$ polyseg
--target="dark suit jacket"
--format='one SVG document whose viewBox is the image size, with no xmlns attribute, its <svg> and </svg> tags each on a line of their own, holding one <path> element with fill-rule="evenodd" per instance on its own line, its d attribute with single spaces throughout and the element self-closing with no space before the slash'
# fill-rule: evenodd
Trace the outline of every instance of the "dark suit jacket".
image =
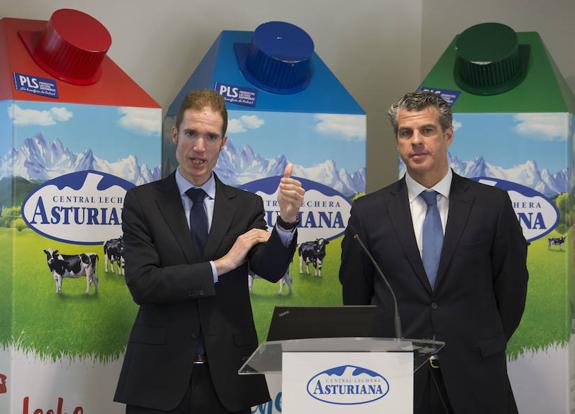
<svg viewBox="0 0 575 414">
<path fill-rule="evenodd" d="M 245 409 L 270 399 L 264 376 L 238 376 L 237 371 L 258 345 L 248 290 L 248 263 L 220 277 L 218 283 L 214 284 L 209 260 L 220 258 L 228 252 L 238 236 L 252 228 L 266 229 L 263 204 L 259 196 L 223 184 L 216 177 L 216 194 L 212 225 L 204 253 L 198 252 L 191 237 L 175 178 L 173 174 L 165 179 L 135 188 L 126 194 L 122 226 L 124 235 L 126 266 L 126 282 L 135 302 L 140 306 L 130 337 L 114 401 L 161 410 L 173 410 L 182 399 L 188 387 L 193 367 L 192 358 L 196 351 L 200 327 L 203 334 L 212 382 L 223 405 L 230 411 Z M 296 236 L 289 248 L 285 248 L 274 229 L 268 242 L 254 247 L 249 254 L 249 266 L 257 274 L 271 281 L 278 281 L 287 269 L 295 248 Z"/>
<path fill-rule="evenodd" d="M 445 340 L 446 345 L 440 354 L 441 369 L 452 407 L 457 414 L 483 414 L 512 413 L 517 411 L 507 375 L 505 350 L 507 342 L 519 324 L 525 305 L 528 275 L 526 264 L 527 245 L 507 194 L 499 189 L 480 184 L 454 174 L 449 199 L 449 212 L 435 289 L 431 287 L 425 272 L 414 234 L 405 179 L 357 200 L 352 207 L 350 223 L 362 239 L 389 280 L 397 296 L 405 338 Z M 382 308 L 384 336 L 393 337 L 393 306 L 390 294 L 356 241 L 351 237 L 349 227 L 342 244 L 342 259 L 340 274 L 345 304 L 377 304 Z M 415 408 L 419 405 L 418 396 L 428 377 L 423 369 L 415 378 Z"/>
</svg>

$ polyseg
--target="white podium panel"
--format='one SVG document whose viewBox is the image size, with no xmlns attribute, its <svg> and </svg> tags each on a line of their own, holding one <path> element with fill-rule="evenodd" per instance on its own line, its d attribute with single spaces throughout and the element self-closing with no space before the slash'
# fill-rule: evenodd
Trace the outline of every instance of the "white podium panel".
<svg viewBox="0 0 575 414">
<path fill-rule="evenodd" d="M 335 414 L 340 413 L 367 414 L 376 413 L 413 414 L 413 378 L 414 366 L 412 353 L 392 352 L 284 352 L 282 360 L 282 413 L 287 414 L 313 413 L 318 414 Z"/>
</svg>

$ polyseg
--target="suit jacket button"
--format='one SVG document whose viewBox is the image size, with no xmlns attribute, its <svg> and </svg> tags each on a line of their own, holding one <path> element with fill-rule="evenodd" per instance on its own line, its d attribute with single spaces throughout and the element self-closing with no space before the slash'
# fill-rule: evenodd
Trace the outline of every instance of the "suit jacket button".
<svg viewBox="0 0 575 414">
<path fill-rule="evenodd" d="M 197 339 L 199 335 L 197 334 L 199 333 L 195 333 L 195 332 L 191 334 L 192 339 Z"/>
<path fill-rule="evenodd" d="M 439 309 L 439 305 L 437 303 L 433 302 L 431 303 L 431 307 L 434 311 L 435 310 Z"/>
</svg>

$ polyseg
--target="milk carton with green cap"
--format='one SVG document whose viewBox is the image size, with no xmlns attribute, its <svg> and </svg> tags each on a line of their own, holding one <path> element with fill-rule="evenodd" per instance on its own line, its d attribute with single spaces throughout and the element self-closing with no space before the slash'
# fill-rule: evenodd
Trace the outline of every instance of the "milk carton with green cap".
<svg viewBox="0 0 575 414">
<path fill-rule="evenodd" d="M 456 173 L 508 191 L 525 236 L 529 242 L 528 267 L 530 275 L 526 308 L 520 326 L 507 345 L 508 369 L 520 413 L 532 414 L 549 413 L 566 413 L 575 409 L 572 396 L 574 387 L 572 322 L 574 305 L 573 290 L 573 231 L 571 217 L 574 181 L 572 175 L 575 122 L 575 100 L 538 33 L 534 32 L 516 32 L 507 26 L 497 23 L 484 23 L 471 27 L 457 35 L 419 87 L 440 93 L 453 105 L 455 138 L 450 148 L 451 166 Z"/>
</svg>

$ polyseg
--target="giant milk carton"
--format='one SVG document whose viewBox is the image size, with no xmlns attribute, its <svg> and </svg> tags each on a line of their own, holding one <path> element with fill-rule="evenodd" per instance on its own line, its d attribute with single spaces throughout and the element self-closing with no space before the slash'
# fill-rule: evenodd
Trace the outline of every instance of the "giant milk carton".
<svg viewBox="0 0 575 414">
<path fill-rule="evenodd" d="M 267 225 L 274 226 L 279 210 L 276 201 L 276 190 L 287 162 L 294 163 L 293 175 L 301 180 L 306 191 L 305 201 L 301 211 L 298 241 L 299 247 L 288 272 L 278 286 L 259 280 L 255 274 L 249 281 L 253 311 L 260 342 L 265 340 L 273 308 L 276 304 L 289 305 L 328 305 L 341 304 L 341 289 L 338 279 L 341 240 L 349 217 L 352 199 L 365 192 L 366 125 L 365 113 L 314 51 L 313 41 L 305 31 L 291 24 L 282 22 L 269 22 L 261 25 L 253 32 L 223 30 L 171 105 L 164 120 L 163 146 L 163 175 L 171 173 L 176 165 L 171 133 L 177 111 L 185 95 L 191 90 L 201 88 L 215 89 L 225 98 L 229 116 L 228 139 L 214 171 L 223 182 L 249 190 L 263 196 Z M 254 408 L 255 412 L 271 413 L 281 411 L 279 387 L 276 383 L 271 389 L 272 401 L 266 405 Z"/>
<path fill-rule="evenodd" d="M 515 33 L 511 28 L 497 23 L 487 23 L 471 27 L 456 37 L 424 80 L 420 88 L 439 92 L 451 103 L 454 114 L 455 139 L 450 148 L 451 167 L 459 174 L 508 191 L 525 236 L 529 242 L 528 255 L 529 282 L 526 308 L 521 324 L 507 346 L 509 374 L 519 410 L 521 414 L 568 413 L 575 409 L 573 401 L 574 355 L 572 331 L 573 293 L 573 232 L 571 218 L 573 190 L 573 160 L 575 100 L 549 54 L 540 36 L 534 32 Z"/>
<path fill-rule="evenodd" d="M 63 9 L 55 12 L 49 22 L 6 18 L 0 19 L 0 291 L 0 412 L 30 414 L 59 413 L 78 414 L 123 413 L 123 406 L 112 401 L 124 349 L 136 309 L 124 282 L 121 236 L 121 212 L 125 191 L 131 187 L 160 178 L 161 110 L 157 103 L 130 79 L 106 54 L 111 42 L 110 34 L 97 20 L 76 10 Z"/>
</svg>

